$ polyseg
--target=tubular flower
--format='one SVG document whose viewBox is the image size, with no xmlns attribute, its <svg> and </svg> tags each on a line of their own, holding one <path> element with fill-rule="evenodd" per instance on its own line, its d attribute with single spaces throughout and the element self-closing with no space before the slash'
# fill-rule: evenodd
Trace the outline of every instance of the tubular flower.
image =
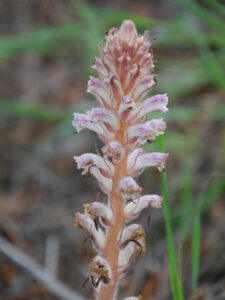
<svg viewBox="0 0 225 300">
<path fill-rule="evenodd" d="M 157 111 L 167 112 L 168 97 L 165 93 L 144 99 L 147 93 L 156 83 L 153 74 L 154 67 L 152 54 L 149 50 L 151 45 L 147 32 L 139 36 L 132 21 L 124 21 L 119 29 L 113 27 L 106 35 L 104 45 L 100 45 L 100 58 L 95 59 L 93 69 L 98 73 L 98 78 L 90 77 L 87 91 L 93 95 L 100 106 L 93 108 L 85 114 L 74 113 L 73 125 L 78 132 L 87 129 L 94 131 L 103 140 L 102 155 L 89 153 L 74 157 L 77 164 L 78 169 L 82 169 L 82 175 L 93 174 L 107 198 L 106 203 L 93 202 L 84 205 L 84 214 L 76 213 L 75 225 L 86 230 L 91 234 L 97 255 L 90 264 L 90 281 L 95 289 L 96 300 L 111 300 L 115 299 L 119 281 L 122 275 L 136 259 L 146 248 L 144 228 L 137 224 L 126 224 L 134 219 L 145 209 L 149 207 L 158 209 L 162 206 L 163 198 L 157 195 L 141 195 L 142 189 L 137 182 L 137 178 L 146 167 L 153 167 L 160 171 L 164 171 L 168 153 L 145 153 L 143 145 L 147 142 L 153 142 L 157 136 L 163 134 L 167 124 L 162 119 L 152 119 L 146 122 L 147 114 Z M 128 300 L 143 299 L 139 296 L 126 298 Z"/>
</svg>

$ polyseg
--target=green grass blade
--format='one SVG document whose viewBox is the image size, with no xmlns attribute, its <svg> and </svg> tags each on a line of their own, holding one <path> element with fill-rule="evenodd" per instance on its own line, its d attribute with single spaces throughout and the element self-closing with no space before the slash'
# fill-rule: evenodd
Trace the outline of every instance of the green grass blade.
<svg viewBox="0 0 225 300">
<path fill-rule="evenodd" d="M 214 200 L 224 193 L 225 189 L 225 177 L 223 176 L 214 180 L 212 184 L 200 193 L 197 204 L 197 207 L 192 209 L 190 213 L 189 219 L 193 221 L 194 220 L 192 235 L 192 251 L 191 255 L 192 275 L 192 291 L 193 299 L 195 299 L 196 292 L 197 288 L 199 272 L 200 260 L 201 238 L 201 218 L 202 214 L 209 206 Z M 186 238 L 191 228 L 189 227 L 185 234 Z M 194 212 L 194 217 L 192 216 Z"/>
<path fill-rule="evenodd" d="M 161 178 L 162 196 L 163 194 L 164 202 L 163 208 L 166 230 L 167 241 L 168 257 L 170 274 L 171 284 L 173 295 L 173 299 L 176 300 L 180 300 L 184 299 L 182 287 L 181 280 L 178 270 L 176 261 L 176 257 L 173 240 L 172 224 L 170 210 L 168 200 L 168 194 L 167 181 L 166 172 L 161 172 L 160 174 Z M 165 152 L 164 145 L 164 139 L 163 135 L 160 135 L 157 139 L 158 147 L 158 151 L 161 152 Z"/>
<path fill-rule="evenodd" d="M 199 271 L 200 255 L 201 235 L 201 212 L 199 212 L 194 222 L 192 238 L 192 255 L 191 259 L 192 271 L 192 293 L 195 300 L 196 289 L 197 290 L 198 277 Z"/>
</svg>

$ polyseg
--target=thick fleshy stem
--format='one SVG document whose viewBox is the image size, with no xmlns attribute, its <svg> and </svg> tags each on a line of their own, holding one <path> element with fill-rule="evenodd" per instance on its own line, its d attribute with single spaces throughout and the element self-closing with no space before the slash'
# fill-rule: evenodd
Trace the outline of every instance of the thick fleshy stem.
<svg viewBox="0 0 225 300">
<path fill-rule="evenodd" d="M 120 269 L 118 265 L 120 249 L 118 245 L 118 238 L 120 235 L 122 229 L 124 228 L 126 220 L 124 211 L 125 205 L 125 201 L 121 195 L 118 188 L 118 184 L 127 174 L 126 168 L 128 152 L 123 142 L 123 137 L 126 130 L 126 126 L 122 123 L 118 132 L 117 136 L 115 139 L 122 147 L 125 151 L 124 155 L 121 161 L 115 164 L 115 171 L 113 179 L 112 188 L 110 195 L 111 207 L 113 214 L 114 218 L 113 223 L 108 229 L 107 237 L 105 246 L 103 250 L 103 256 L 108 262 L 111 268 L 112 275 L 111 282 L 107 285 L 102 285 L 99 291 L 98 295 L 98 299 L 104 300 L 109 299 L 114 299 L 114 297 L 119 279 L 120 275 Z"/>
<path fill-rule="evenodd" d="M 130 21 L 124 21 L 119 29 L 112 28 L 106 36 L 105 46 L 100 44 L 101 58 L 96 58 L 93 68 L 97 71 L 99 78 L 91 78 L 88 83 L 88 91 L 94 95 L 101 107 L 94 108 L 85 114 L 74 113 L 73 125 L 79 132 L 84 129 L 94 130 L 105 144 L 102 150 L 103 156 L 89 153 L 74 157 L 78 167 L 84 175 L 92 174 L 98 181 L 101 189 L 107 196 L 107 204 L 95 202 L 84 205 L 85 210 L 84 214 L 77 213 L 75 221 L 76 226 L 83 228 L 90 232 L 97 255 L 90 264 L 90 280 L 96 292 L 96 300 L 111 300 L 115 299 L 120 276 L 127 271 L 129 267 L 141 253 L 146 250 L 144 229 L 138 224 L 125 225 L 130 221 L 138 216 L 146 207 L 161 208 L 163 198 L 157 195 L 149 195 L 141 196 L 141 188 L 135 180 L 146 167 L 156 167 L 159 171 L 163 171 L 168 154 L 164 153 L 145 153 L 143 146 L 146 142 L 153 142 L 159 134 L 163 134 L 166 127 L 165 122 L 161 119 L 154 119 L 145 123 L 147 114 L 156 111 L 166 112 L 168 100 L 167 95 L 157 95 L 150 98 L 144 99 L 145 95 L 155 84 L 154 78 L 151 74 L 154 68 L 152 55 L 149 51 L 151 43 L 148 39 L 148 31 L 142 36 L 138 35 L 134 24 Z M 126 299 L 141 299 L 141 296 Z"/>
</svg>

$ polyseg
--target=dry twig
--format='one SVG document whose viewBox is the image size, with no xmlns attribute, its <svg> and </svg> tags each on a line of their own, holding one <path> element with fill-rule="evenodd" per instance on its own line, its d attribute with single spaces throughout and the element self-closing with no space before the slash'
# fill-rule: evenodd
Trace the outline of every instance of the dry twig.
<svg viewBox="0 0 225 300">
<path fill-rule="evenodd" d="M 24 268 L 28 271 L 40 281 L 47 289 L 51 291 L 56 295 L 66 300 L 86 300 L 80 295 L 71 289 L 55 277 L 48 269 L 44 268 L 37 263 L 31 258 L 20 250 L 14 246 L 4 238 L 0 236 L 0 251 L 6 255 L 15 262 Z"/>
</svg>

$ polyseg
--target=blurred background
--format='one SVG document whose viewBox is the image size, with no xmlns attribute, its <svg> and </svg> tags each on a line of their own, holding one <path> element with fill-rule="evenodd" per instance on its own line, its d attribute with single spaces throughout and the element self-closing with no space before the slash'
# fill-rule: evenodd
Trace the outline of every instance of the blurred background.
<svg viewBox="0 0 225 300">
<path fill-rule="evenodd" d="M 94 57 L 98 55 L 98 42 L 104 38 L 104 34 L 109 28 L 120 25 L 123 20 L 130 19 L 134 21 L 140 34 L 149 29 L 151 38 L 155 39 L 153 50 L 158 84 L 151 93 L 167 93 L 169 97 L 169 111 L 164 117 L 168 123 L 165 138 L 166 149 L 170 154 L 167 166 L 169 194 L 177 262 L 186 299 L 194 299 L 220 300 L 225 299 L 225 220 L 224 216 L 225 174 L 224 170 L 225 136 L 225 4 L 216 0 L 154 0 L 150 1 L 132 0 L 115 1 L 105 0 L 80 1 L 64 0 L 0 0 L 0 300 L 12 300 L 67 299 L 56 288 L 61 283 L 53 281 L 59 280 L 87 299 L 93 299 L 91 285 L 87 283 L 85 289 L 82 284 L 89 274 L 88 265 L 94 254 L 86 232 L 74 227 L 74 212 L 83 210 L 82 204 L 96 200 L 98 187 L 92 177 L 83 180 L 73 161 L 73 156 L 86 152 L 95 152 L 95 146 L 100 149 L 101 143 L 94 134 L 87 131 L 75 136 L 71 123 L 74 111 L 84 112 L 95 104 L 94 99 L 86 93 L 87 80 L 92 73 L 91 67 Z M 163 210 L 151 212 L 151 221 L 148 227 L 149 212 L 143 213 L 138 221 L 145 227 L 147 242 L 147 251 L 135 264 L 122 280 L 118 296 L 119 300 L 126 296 L 142 294 L 144 300 L 167 300 L 172 299 L 169 277 Z M 140 179 L 145 193 L 161 193 L 159 172 L 151 169 L 144 172 Z M 47 279 L 42 272 L 37 274 L 38 267 L 50 269 L 52 275 Z M 50 288 L 46 286 L 51 280 L 55 283 Z M 153 144 L 151 149 L 156 150 L 157 146 Z M 61 290 L 69 291 L 64 285 Z M 45 283 L 40 282 L 41 276 Z"/>
</svg>

